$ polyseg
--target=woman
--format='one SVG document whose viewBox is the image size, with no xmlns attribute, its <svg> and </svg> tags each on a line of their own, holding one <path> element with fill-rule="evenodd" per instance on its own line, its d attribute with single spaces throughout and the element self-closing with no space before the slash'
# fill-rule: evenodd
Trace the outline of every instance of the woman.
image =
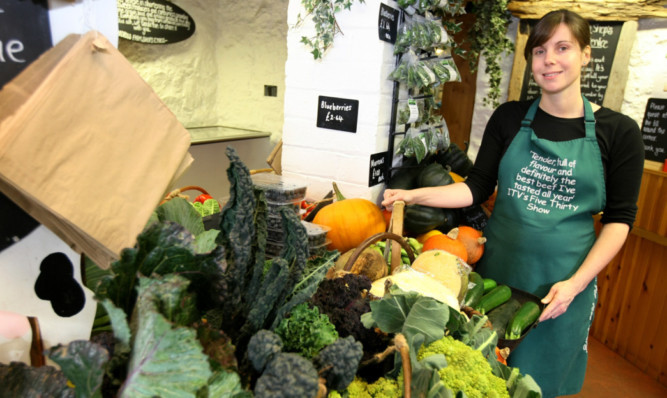
<svg viewBox="0 0 667 398">
<path fill-rule="evenodd" d="M 390 207 L 396 199 L 411 204 L 450 208 L 463 207 L 486 200 L 497 185 L 498 193 L 493 212 L 484 233 L 487 238 L 485 253 L 476 270 L 482 275 L 539 296 L 546 305 L 539 319 L 540 323 L 509 356 L 509 364 L 532 376 L 542 388 L 545 397 L 578 393 L 583 383 L 587 358 L 587 339 L 597 298 L 596 276 L 618 252 L 624 243 L 636 214 L 636 205 L 643 168 L 643 144 L 638 124 L 627 116 L 588 102 L 581 94 L 581 71 L 591 60 L 589 23 L 577 14 L 566 10 L 549 12 L 534 27 L 528 39 L 524 55 L 531 66 L 534 79 L 541 89 L 541 97 L 534 101 L 509 102 L 498 107 L 488 122 L 474 167 L 465 182 L 441 187 L 385 191 L 383 205 Z M 602 228 L 596 240 L 592 216 L 601 211 Z"/>
</svg>

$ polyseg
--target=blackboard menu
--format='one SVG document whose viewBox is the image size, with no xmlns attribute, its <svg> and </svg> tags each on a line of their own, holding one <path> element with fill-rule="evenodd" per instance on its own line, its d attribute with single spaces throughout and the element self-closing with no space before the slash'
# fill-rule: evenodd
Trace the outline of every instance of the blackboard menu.
<svg viewBox="0 0 667 398">
<path fill-rule="evenodd" d="M 623 23 L 614 21 L 606 22 L 601 22 L 595 21 L 590 23 L 591 33 L 591 44 L 592 54 L 591 61 L 583 72 L 583 77 L 581 85 L 582 93 L 589 101 L 602 105 L 607 88 L 614 57 Z M 532 77 L 531 66 L 527 65 L 524 76 L 520 100 L 528 100 L 536 98 L 540 93 L 540 89 Z M 537 21 L 531 20 L 526 22 L 532 27 Z"/>
<path fill-rule="evenodd" d="M 192 17 L 181 8 L 166 0 L 117 0 L 119 27 L 119 38 L 147 44 L 166 44 L 178 42 L 186 39 L 193 35 L 195 30 L 195 23 Z"/>
<path fill-rule="evenodd" d="M 333 97 L 319 96 L 318 100 L 317 127 L 356 133 L 357 125 L 359 100 L 337 98 Z"/>
<path fill-rule="evenodd" d="M 388 170 L 389 155 L 387 151 L 379 153 L 373 154 L 370 156 L 369 179 L 369 187 L 385 182 Z"/>
<path fill-rule="evenodd" d="M 33 61 L 52 46 L 52 42 L 47 0 L 0 0 L 0 88 L 17 75 Z"/>
<path fill-rule="evenodd" d="M 647 103 L 646 109 L 642 125 L 642 133 L 645 149 L 645 159 L 654 161 L 663 162 L 666 158 L 665 150 L 667 147 L 667 140 L 666 136 L 667 126 L 667 98 L 650 98 Z"/>
<path fill-rule="evenodd" d="M 400 11 L 388 6 L 384 3 L 380 3 L 378 22 L 378 29 L 379 39 L 394 44 L 396 41 L 399 21 Z"/>
</svg>

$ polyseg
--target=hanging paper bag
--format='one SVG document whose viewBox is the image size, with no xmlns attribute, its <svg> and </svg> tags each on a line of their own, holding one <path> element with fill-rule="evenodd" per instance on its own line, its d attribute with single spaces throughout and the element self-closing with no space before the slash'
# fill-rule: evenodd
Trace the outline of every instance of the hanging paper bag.
<svg viewBox="0 0 667 398">
<path fill-rule="evenodd" d="M 84 253 L 103 268 L 117 258 L 123 248 L 132 247 L 155 207 L 181 173 L 193 162 L 189 153 L 190 135 L 119 51 L 100 33 L 92 31 L 84 35 L 70 35 L 31 64 L 0 91 L 0 190 L 33 217 L 50 229 L 79 253 Z"/>
</svg>

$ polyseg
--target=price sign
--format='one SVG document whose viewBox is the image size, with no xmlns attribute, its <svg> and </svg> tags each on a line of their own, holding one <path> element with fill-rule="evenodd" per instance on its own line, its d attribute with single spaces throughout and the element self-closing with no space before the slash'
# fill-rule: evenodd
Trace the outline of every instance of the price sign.
<svg viewBox="0 0 667 398">
<path fill-rule="evenodd" d="M 389 159 L 388 153 L 387 151 L 379 153 L 373 154 L 370 156 L 369 181 L 369 187 L 385 182 L 388 170 L 387 166 Z"/>
<path fill-rule="evenodd" d="M 333 97 L 319 96 L 318 101 L 317 127 L 356 133 L 357 125 L 359 100 L 337 98 Z"/>
<path fill-rule="evenodd" d="M 44 52 L 52 46 L 51 30 L 48 15 L 48 7 L 47 0 L 20 1 L 16 0 L 0 0 L 0 88 L 17 75 L 27 66 Z"/>
<path fill-rule="evenodd" d="M 396 41 L 400 11 L 388 6 L 384 3 L 380 3 L 378 22 L 378 29 L 379 39 L 394 44 Z"/>
<path fill-rule="evenodd" d="M 166 44 L 178 42 L 186 39 L 193 35 L 195 30 L 195 23 L 192 17 L 182 9 L 171 2 L 164 0 L 118 0 L 119 38 L 147 44 Z"/>
<path fill-rule="evenodd" d="M 645 114 L 642 125 L 642 133 L 645 149 L 645 159 L 654 161 L 663 162 L 666 158 L 667 139 L 666 135 L 667 127 L 667 98 L 650 98 L 647 103 Z"/>
</svg>

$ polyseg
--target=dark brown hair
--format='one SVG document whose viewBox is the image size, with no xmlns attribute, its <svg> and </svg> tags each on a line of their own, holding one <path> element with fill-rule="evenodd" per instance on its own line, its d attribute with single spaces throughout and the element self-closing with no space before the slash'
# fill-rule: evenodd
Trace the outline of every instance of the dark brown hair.
<svg viewBox="0 0 667 398">
<path fill-rule="evenodd" d="M 531 59 L 533 49 L 545 43 L 551 37 L 558 26 L 562 23 L 568 27 L 582 50 L 586 47 L 590 45 L 590 27 L 588 21 L 576 13 L 565 9 L 560 9 L 545 14 L 536 24 L 531 31 L 526 43 L 524 51 L 524 56 L 527 61 Z"/>
</svg>

